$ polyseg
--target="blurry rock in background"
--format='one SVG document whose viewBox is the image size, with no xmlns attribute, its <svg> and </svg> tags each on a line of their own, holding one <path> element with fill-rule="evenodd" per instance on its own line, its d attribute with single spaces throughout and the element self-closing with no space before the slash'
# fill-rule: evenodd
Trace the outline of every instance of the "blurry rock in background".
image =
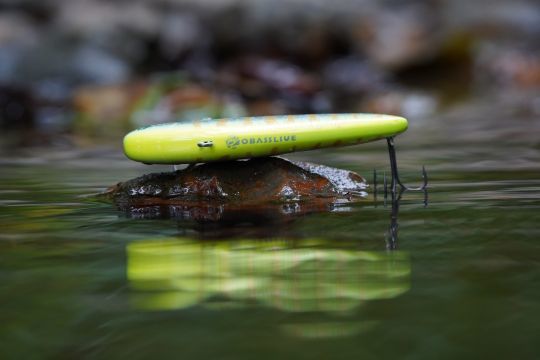
<svg viewBox="0 0 540 360">
<path fill-rule="evenodd" d="M 487 86 L 492 85 L 497 85 L 502 88 L 510 88 L 527 90 L 540 88 L 540 45 L 528 45 L 502 44 L 484 43 L 478 50 L 475 64 L 476 68 L 475 73 L 480 84 Z"/>
<path fill-rule="evenodd" d="M 139 82 L 131 84 L 117 84 L 106 86 L 101 86 L 97 85 L 91 86 L 81 87 L 75 90 L 73 94 L 74 107 L 78 115 L 74 123 L 74 131 L 81 134 L 97 136 L 105 136 L 110 133 L 115 134 L 130 129 L 129 116 L 139 100 L 144 95 L 148 88 L 147 82 Z"/>
<path fill-rule="evenodd" d="M 444 40 L 443 33 L 446 29 L 441 25 L 440 6 L 424 4 L 417 2 L 403 2 L 398 6 L 378 7 L 372 14 L 368 14 L 360 18 L 353 28 L 354 36 L 360 43 L 360 50 L 365 52 L 371 61 L 382 68 L 393 70 L 403 69 L 409 66 L 427 62 L 439 55 Z"/>
<path fill-rule="evenodd" d="M 409 92 L 395 89 L 395 90 L 370 95 L 362 105 L 366 112 L 381 113 L 400 114 L 408 118 L 424 118 L 435 114 L 438 108 L 438 99 L 432 94 L 424 92 Z"/>
<path fill-rule="evenodd" d="M 57 144 L 60 135 L 65 139 L 117 139 L 127 130 L 135 127 L 170 121 L 189 121 L 195 118 L 289 113 L 371 111 L 427 118 L 472 98 L 505 91 L 535 92 L 540 86 L 540 49 L 538 43 L 540 32 L 540 6 L 534 1 L 406 1 L 345 0 L 333 1 L 263 0 L 244 2 L 237 0 L 196 0 L 126 1 L 74 0 L 70 1 L 0 0 L 0 129 L 0 145 Z"/>
</svg>

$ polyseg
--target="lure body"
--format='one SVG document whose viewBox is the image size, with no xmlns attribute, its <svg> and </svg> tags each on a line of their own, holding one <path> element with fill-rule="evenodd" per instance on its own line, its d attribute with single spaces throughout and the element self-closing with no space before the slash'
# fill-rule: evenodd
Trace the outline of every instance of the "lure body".
<svg viewBox="0 0 540 360">
<path fill-rule="evenodd" d="M 304 115 L 270 116 L 236 118 L 208 119 L 186 123 L 171 123 L 151 126 L 133 131 L 124 137 L 124 152 L 130 159 L 149 164 L 186 164 L 258 157 L 330 147 L 345 146 L 369 142 L 394 136 L 405 131 L 409 125 L 404 117 L 378 114 L 329 114 L 317 115 Z"/>
</svg>

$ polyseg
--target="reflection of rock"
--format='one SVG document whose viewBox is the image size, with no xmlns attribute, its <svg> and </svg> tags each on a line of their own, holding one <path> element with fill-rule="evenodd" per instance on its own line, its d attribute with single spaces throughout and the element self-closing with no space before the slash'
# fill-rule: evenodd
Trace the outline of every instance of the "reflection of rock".
<svg viewBox="0 0 540 360">
<path fill-rule="evenodd" d="M 327 210 L 337 203 L 349 202 L 366 196 L 365 190 L 367 185 L 364 179 L 357 174 L 352 172 L 309 163 L 294 163 L 282 158 L 268 157 L 242 161 L 237 161 L 203 164 L 175 172 L 150 174 L 118 184 L 107 191 L 105 195 L 111 198 L 122 209 L 127 211 L 131 216 L 146 218 L 166 217 L 180 219 L 209 220 L 217 220 L 229 218 L 225 215 L 247 210 L 255 212 L 267 210 L 271 213 L 277 210 L 281 215 L 285 215 Z"/>
<path fill-rule="evenodd" d="M 296 243 L 282 240 L 248 241 L 199 242 L 187 239 L 168 239 L 133 242 L 127 246 L 127 275 L 133 292 L 132 297 L 134 306 L 147 310 L 179 309 L 197 305 L 213 308 L 217 306 L 248 306 L 254 302 L 284 311 L 301 312 L 314 311 L 336 313 L 353 310 L 365 301 L 394 298 L 406 292 L 410 286 L 410 261 L 408 255 L 402 252 L 381 253 L 354 250 L 347 248 L 335 248 L 336 244 L 315 239 L 305 240 Z"/>
</svg>

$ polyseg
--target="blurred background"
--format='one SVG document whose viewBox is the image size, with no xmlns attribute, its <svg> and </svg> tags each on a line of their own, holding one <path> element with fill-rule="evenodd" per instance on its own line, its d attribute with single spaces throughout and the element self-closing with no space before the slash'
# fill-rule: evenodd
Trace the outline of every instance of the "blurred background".
<svg viewBox="0 0 540 360">
<path fill-rule="evenodd" d="M 104 143 L 120 146 L 121 136 L 130 129 L 156 123 L 191 120 L 202 117 L 339 112 L 379 112 L 404 115 L 414 123 L 424 124 L 448 114 L 442 123 L 455 122 L 463 131 L 463 112 L 470 119 L 490 117 L 491 104 L 501 104 L 532 120 L 540 115 L 538 92 L 540 85 L 540 8 L 534 0 L 442 0 L 408 1 L 350 0 L 140 0 L 0 0 L 0 146 L 4 151 L 22 146 L 76 147 Z M 504 115 L 489 130 L 501 124 L 505 138 L 512 131 L 504 126 Z"/>
<path fill-rule="evenodd" d="M 538 359 L 538 320 L 540 316 L 540 177 L 540 8 L 538 0 L 63 0 L 0 0 L 0 359 L 136 359 L 185 357 L 191 359 L 352 359 L 442 359 L 473 358 Z M 429 174 L 429 204 L 425 208 L 423 193 L 406 192 L 400 204 L 374 197 L 372 171 L 388 174 L 388 157 L 384 140 L 364 145 L 287 154 L 286 158 L 323 164 L 364 174 L 370 184 L 366 199 L 352 203 L 339 203 L 314 213 L 300 201 L 263 208 L 228 209 L 224 204 L 187 208 L 148 206 L 148 211 L 97 200 L 94 195 L 116 183 L 171 167 L 143 165 L 129 160 L 122 153 L 122 138 L 128 130 L 147 125 L 206 117 L 311 113 L 376 112 L 405 115 L 411 128 L 396 140 L 401 178 L 407 184 L 419 183 L 423 163 Z"/>
</svg>

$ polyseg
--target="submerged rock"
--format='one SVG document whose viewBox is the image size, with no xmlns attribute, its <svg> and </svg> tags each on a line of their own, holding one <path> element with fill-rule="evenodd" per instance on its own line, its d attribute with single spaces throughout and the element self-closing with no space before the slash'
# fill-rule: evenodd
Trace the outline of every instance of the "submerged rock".
<svg viewBox="0 0 540 360">
<path fill-rule="evenodd" d="M 247 160 L 203 164 L 174 172 L 150 174 L 117 184 L 106 191 L 104 195 L 110 198 L 131 217 L 146 218 L 166 217 L 171 218 L 215 221 L 228 217 L 227 213 L 237 213 L 247 209 L 251 212 L 274 213 L 285 215 L 329 210 L 337 204 L 351 202 L 366 197 L 367 183 L 361 176 L 353 172 L 309 163 L 293 162 L 279 157 L 267 157 Z"/>
</svg>

